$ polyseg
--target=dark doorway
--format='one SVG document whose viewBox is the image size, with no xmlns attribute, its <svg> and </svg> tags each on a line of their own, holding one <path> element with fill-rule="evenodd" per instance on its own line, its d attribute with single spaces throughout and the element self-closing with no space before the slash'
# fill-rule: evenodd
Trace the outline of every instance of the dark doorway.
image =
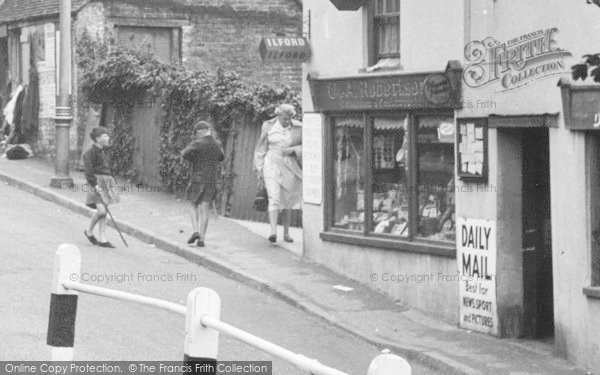
<svg viewBox="0 0 600 375">
<path fill-rule="evenodd" d="M 548 128 L 534 128 L 522 130 L 523 180 L 522 193 L 523 211 L 523 263 L 524 297 L 524 335 L 536 338 L 551 338 L 554 333 L 553 304 L 551 228 L 550 209 L 549 142 Z"/>
</svg>

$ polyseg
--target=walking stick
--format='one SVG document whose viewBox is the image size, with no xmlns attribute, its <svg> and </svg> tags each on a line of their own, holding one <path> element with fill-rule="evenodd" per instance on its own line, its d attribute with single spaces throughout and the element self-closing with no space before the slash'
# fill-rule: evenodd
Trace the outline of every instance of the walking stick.
<svg viewBox="0 0 600 375">
<path fill-rule="evenodd" d="M 217 209 L 216 210 L 216 205 L 214 199 L 212 202 L 211 200 L 213 211 L 216 217 L 215 218 L 216 221 L 219 217 L 219 213 Z"/>
<path fill-rule="evenodd" d="M 102 203 L 106 210 L 115 227 L 126 247 L 128 247 L 128 245 L 115 220 L 107 205 L 101 197 L 101 199 Z"/>
</svg>

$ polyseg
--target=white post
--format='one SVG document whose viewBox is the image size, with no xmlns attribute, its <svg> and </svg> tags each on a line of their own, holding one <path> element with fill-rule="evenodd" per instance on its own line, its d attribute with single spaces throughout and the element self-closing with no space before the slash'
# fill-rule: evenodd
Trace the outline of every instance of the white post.
<svg viewBox="0 0 600 375">
<path fill-rule="evenodd" d="M 368 369 L 367 375 L 411 375 L 412 371 L 411 367 L 407 361 L 401 357 L 390 353 L 390 352 L 387 348 L 381 352 L 383 353 L 374 358 L 370 365 Z"/>
<path fill-rule="evenodd" d="M 47 337 L 47 344 L 51 346 L 51 361 L 73 361 L 73 352 L 78 292 L 66 289 L 63 285 L 64 282 L 78 280 L 81 269 L 81 258 L 79 249 L 75 245 L 63 244 L 58 249 L 55 254 L 54 260 L 52 289 Z"/>
<path fill-rule="evenodd" d="M 201 322 L 202 316 L 209 316 L 216 319 L 220 319 L 220 307 L 221 303 L 219 295 L 211 289 L 205 288 L 196 288 L 188 294 L 186 321 L 186 327 L 184 351 L 184 364 L 191 366 L 191 374 L 216 374 L 216 362 L 218 351 L 219 332 L 213 329 L 204 326 Z"/>
</svg>

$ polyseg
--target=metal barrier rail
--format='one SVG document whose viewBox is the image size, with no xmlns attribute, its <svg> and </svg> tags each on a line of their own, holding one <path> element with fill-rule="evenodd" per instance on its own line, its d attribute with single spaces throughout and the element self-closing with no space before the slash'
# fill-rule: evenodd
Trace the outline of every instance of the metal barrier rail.
<svg viewBox="0 0 600 375">
<path fill-rule="evenodd" d="M 158 299 L 110 289 L 69 281 L 62 284 L 66 289 L 83 292 L 89 294 L 101 296 L 115 299 L 128 301 L 169 311 L 185 316 L 187 311 L 186 306 Z"/>
<path fill-rule="evenodd" d="M 294 353 L 284 348 L 265 340 L 218 320 L 205 315 L 201 317 L 201 323 L 205 326 L 226 334 L 242 342 L 246 343 L 263 351 L 295 365 L 310 374 L 319 375 L 348 375 L 348 374 L 321 364 L 315 359 L 311 359 L 303 355 Z"/>
<path fill-rule="evenodd" d="M 314 359 L 298 354 L 223 322 L 219 319 L 221 304 L 219 295 L 213 290 L 206 288 L 195 288 L 188 295 L 187 306 L 158 299 L 72 281 L 74 275 L 79 275 L 81 270 L 81 258 L 79 249 L 75 245 L 63 244 L 58 249 L 55 255 L 47 341 L 52 348 L 51 360 L 56 361 L 73 361 L 74 334 L 78 292 L 137 303 L 169 311 L 186 316 L 186 330 L 184 346 L 184 363 L 210 363 L 215 364 L 218 352 L 219 332 L 224 333 L 239 341 L 243 342 L 290 363 L 310 374 L 317 375 L 349 375 L 344 372 L 324 365 Z M 404 359 L 388 353 L 377 356 L 371 363 L 367 375 L 411 375 L 411 367 Z"/>
</svg>

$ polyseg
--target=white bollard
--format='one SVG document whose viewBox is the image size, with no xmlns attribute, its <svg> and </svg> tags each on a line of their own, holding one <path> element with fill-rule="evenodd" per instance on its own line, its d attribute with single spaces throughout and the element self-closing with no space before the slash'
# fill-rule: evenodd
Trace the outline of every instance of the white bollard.
<svg viewBox="0 0 600 375">
<path fill-rule="evenodd" d="M 184 364 L 191 367 L 190 374 L 216 374 L 216 362 L 218 351 L 219 332 L 213 329 L 204 326 L 201 322 L 202 316 L 206 315 L 216 319 L 220 319 L 220 307 L 221 303 L 219 295 L 211 289 L 205 288 L 196 288 L 188 294 L 186 321 L 186 327 L 184 351 Z"/>
<path fill-rule="evenodd" d="M 75 245 L 67 244 L 63 244 L 57 249 L 54 259 L 52 289 L 47 336 L 47 344 L 51 346 L 51 361 L 73 361 L 73 352 L 78 292 L 65 289 L 62 284 L 66 281 L 78 281 L 81 269 L 81 258 L 79 249 Z"/>
<path fill-rule="evenodd" d="M 374 358 L 370 365 L 368 370 L 367 375 L 411 375 L 412 371 L 411 367 L 407 361 L 401 357 L 390 353 L 388 349 L 382 351 L 383 354 L 381 354 Z"/>
</svg>

